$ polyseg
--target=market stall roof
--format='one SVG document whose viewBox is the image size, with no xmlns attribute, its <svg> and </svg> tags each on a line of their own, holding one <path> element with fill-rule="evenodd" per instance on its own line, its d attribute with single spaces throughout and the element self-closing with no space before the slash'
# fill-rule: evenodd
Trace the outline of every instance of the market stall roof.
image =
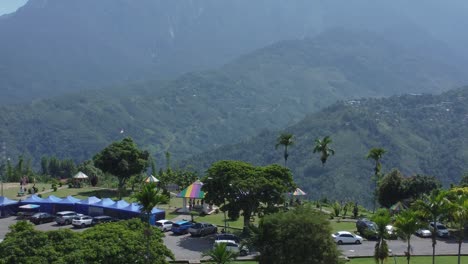
<svg viewBox="0 0 468 264">
<path fill-rule="evenodd" d="M 68 197 L 64 198 L 57 202 L 55 203 L 64 204 L 74 204 L 79 202 L 80 200 L 71 196 L 66 196 Z"/>
<path fill-rule="evenodd" d="M 121 209 L 121 210 L 135 212 L 140 213 L 140 211 L 141 205 L 140 205 L 137 203 L 132 203 L 126 207 L 122 208 Z"/>
<path fill-rule="evenodd" d="M 88 177 L 87 175 L 80 171 L 78 173 L 73 176 L 73 178 L 78 179 L 87 179 Z"/>
<path fill-rule="evenodd" d="M 77 203 L 82 204 L 93 204 L 97 203 L 101 201 L 102 200 L 94 196 L 92 196 L 87 198 L 77 202 Z"/>
<path fill-rule="evenodd" d="M 9 198 L 2 196 L 0 196 L 0 206 L 4 206 L 12 204 L 14 204 L 18 203 L 17 201 L 9 199 Z"/>
<path fill-rule="evenodd" d="M 116 202 L 115 203 L 108 206 L 104 206 L 107 208 L 112 208 L 121 209 L 126 207 L 130 205 L 129 203 L 124 200 L 120 200 Z"/>
<path fill-rule="evenodd" d="M 159 181 L 155 176 L 151 175 L 147 177 L 144 181 L 146 183 L 154 182 L 155 183 L 159 182 Z"/>
<path fill-rule="evenodd" d="M 53 195 L 48 196 L 50 197 L 44 198 L 42 202 L 47 203 L 58 203 L 61 199 L 62 201 L 62 199 Z"/>
<path fill-rule="evenodd" d="M 390 211 L 394 213 L 397 213 L 407 208 L 402 202 L 398 202 L 390 207 Z"/>
<path fill-rule="evenodd" d="M 182 198 L 200 199 L 204 199 L 205 195 L 205 192 L 201 190 L 203 183 L 197 180 L 197 181 L 192 184 L 178 194 L 177 197 Z"/>
<path fill-rule="evenodd" d="M 20 202 L 25 203 L 40 203 L 44 202 L 44 199 L 41 198 L 34 194 L 35 195 L 33 195 L 22 201 Z"/>
<path fill-rule="evenodd" d="M 40 205 L 32 204 L 26 204 L 18 207 L 21 209 L 35 209 L 40 207 Z"/>
<path fill-rule="evenodd" d="M 306 193 L 302 190 L 299 188 L 298 188 L 293 192 L 293 196 L 303 196 L 308 194 Z"/>
<path fill-rule="evenodd" d="M 91 206 L 108 207 L 114 204 L 116 202 L 109 198 L 105 198 L 100 201 L 96 203 L 91 205 Z"/>
</svg>

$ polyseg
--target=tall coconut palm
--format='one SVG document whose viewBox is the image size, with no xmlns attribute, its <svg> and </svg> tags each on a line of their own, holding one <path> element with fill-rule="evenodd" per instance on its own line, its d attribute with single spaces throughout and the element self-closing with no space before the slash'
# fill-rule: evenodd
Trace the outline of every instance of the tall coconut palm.
<svg viewBox="0 0 468 264">
<path fill-rule="evenodd" d="M 283 133 L 277 138 L 277 142 L 275 146 L 276 150 L 279 146 L 284 146 L 284 156 L 285 166 L 287 166 L 287 160 L 289 155 L 288 151 L 288 147 L 294 145 L 294 138 L 293 134 L 287 133 Z"/>
<path fill-rule="evenodd" d="M 323 140 L 317 139 L 315 141 L 315 146 L 313 150 L 313 153 L 317 153 L 317 152 L 321 153 L 321 157 L 320 158 L 322 165 L 323 166 L 324 166 L 329 156 L 334 155 L 335 153 L 335 151 L 328 146 L 332 143 L 332 138 L 331 140 L 330 136 L 327 136 L 322 139 Z"/>
<path fill-rule="evenodd" d="M 367 159 L 371 159 L 375 161 L 374 175 L 373 178 L 375 182 L 374 197 L 374 203 L 373 212 L 375 212 L 376 205 L 377 201 L 377 196 L 378 196 L 377 192 L 378 188 L 378 184 L 381 178 L 381 162 L 382 156 L 386 153 L 385 149 L 381 148 L 374 148 L 370 149 L 366 157 Z"/>
<path fill-rule="evenodd" d="M 434 223 L 434 229 L 432 233 L 432 246 L 433 250 L 432 259 L 432 264 L 436 263 L 435 262 L 435 247 L 437 242 L 436 238 L 437 230 L 437 225 L 435 224 L 439 218 L 439 217 L 444 216 L 449 212 L 450 207 L 450 203 L 446 196 L 446 192 L 438 190 L 433 190 L 430 195 L 423 195 L 422 199 L 416 200 L 414 204 L 414 208 L 418 211 L 428 220 Z"/>
<path fill-rule="evenodd" d="M 463 241 L 465 237 L 465 228 L 468 224 L 468 198 L 467 194 L 460 193 L 460 194 L 453 195 L 450 198 L 450 202 L 451 206 L 449 211 L 449 215 L 452 221 L 453 225 L 457 230 L 456 235 L 458 246 L 458 264 L 462 263 L 461 262 L 461 248 Z"/>
<path fill-rule="evenodd" d="M 203 257 L 209 257 L 211 262 L 217 264 L 227 264 L 232 262 L 237 258 L 238 254 L 234 252 L 227 249 L 227 244 L 225 243 L 217 243 L 212 250 L 210 250 L 202 254 Z"/>
<path fill-rule="evenodd" d="M 148 225 L 147 229 L 145 233 L 147 245 L 147 257 L 148 263 L 151 263 L 151 259 L 149 247 L 150 243 L 151 232 L 150 223 L 150 215 L 154 207 L 162 203 L 167 202 L 167 197 L 164 196 L 158 193 L 160 192 L 156 188 L 156 183 L 148 183 L 143 186 L 142 190 L 134 195 L 134 197 L 141 206 L 141 211 L 144 215 L 147 221 L 147 225 Z"/>
<path fill-rule="evenodd" d="M 406 255 L 408 264 L 410 263 L 411 254 L 412 250 L 411 243 L 410 244 L 411 237 L 418 229 L 424 226 L 418 215 L 415 211 L 409 209 L 403 211 L 396 216 L 394 226 L 396 227 L 398 236 L 407 242 L 407 250 Z"/>
<path fill-rule="evenodd" d="M 377 229 L 378 239 L 375 248 L 374 257 L 377 263 L 379 260 L 381 264 L 383 264 L 385 260 L 386 259 L 387 259 L 389 255 L 387 242 L 384 237 L 385 237 L 386 233 L 387 233 L 386 226 L 390 223 L 391 219 L 389 212 L 385 209 L 381 209 L 376 212 L 376 213 L 372 219 L 376 224 L 377 225 Z"/>
</svg>

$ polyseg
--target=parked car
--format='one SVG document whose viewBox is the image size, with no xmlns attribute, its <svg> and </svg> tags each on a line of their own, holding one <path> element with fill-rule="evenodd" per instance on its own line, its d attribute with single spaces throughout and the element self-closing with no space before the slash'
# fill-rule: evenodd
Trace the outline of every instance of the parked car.
<svg viewBox="0 0 468 264">
<path fill-rule="evenodd" d="M 83 216 L 79 216 L 75 217 L 72 221 L 72 224 L 74 227 L 78 227 L 83 228 L 87 226 L 91 226 L 93 221 L 93 219 L 91 216 L 81 215 Z"/>
<path fill-rule="evenodd" d="M 426 228 L 421 228 L 416 231 L 416 235 L 422 237 L 431 237 L 432 233 L 431 231 Z"/>
<path fill-rule="evenodd" d="M 356 223 L 356 227 L 358 231 L 359 234 L 368 239 L 378 239 L 377 224 L 365 218 L 361 218 L 363 219 L 359 219 Z"/>
<path fill-rule="evenodd" d="M 102 216 L 97 216 L 93 217 L 92 221 L 92 225 L 101 224 L 99 223 L 115 222 L 118 220 L 110 216 L 104 215 L 100 215 Z"/>
<path fill-rule="evenodd" d="M 203 236 L 205 235 L 217 233 L 217 228 L 215 225 L 208 223 L 196 223 L 189 228 L 188 231 L 191 235 L 192 236 Z"/>
<path fill-rule="evenodd" d="M 159 220 L 155 222 L 155 226 L 159 229 L 164 232 L 171 230 L 173 223 L 172 221 L 163 219 L 165 220 Z"/>
<path fill-rule="evenodd" d="M 332 235 L 333 238 L 337 244 L 346 244 L 344 243 L 361 244 L 363 240 L 363 239 L 361 236 L 350 233 L 352 232 L 344 231 L 340 231 Z"/>
<path fill-rule="evenodd" d="M 56 216 L 55 220 L 57 224 L 62 225 L 67 225 L 72 223 L 73 218 L 74 218 L 83 214 L 77 214 L 76 212 L 72 211 L 63 211 L 56 213 Z"/>
<path fill-rule="evenodd" d="M 40 213 L 36 213 L 29 218 L 30 221 L 36 225 L 45 223 L 52 222 L 55 220 L 55 216 L 51 214 L 43 212 L 38 212 Z"/>
<path fill-rule="evenodd" d="M 385 230 L 386 228 L 386 238 L 391 239 L 397 239 L 398 236 L 396 230 L 394 226 L 390 225 L 386 225 Z"/>
<path fill-rule="evenodd" d="M 240 242 L 240 238 L 237 236 L 233 234 L 227 233 L 220 233 L 222 234 L 217 234 L 215 238 L 215 241 L 220 240 L 232 240 L 236 242 L 238 245 Z"/>
<path fill-rule="evenodd" d="M 184 220 L 180 221 L 178 221 L 172 224 L 171 231 L 175 234 L 186 234 L 188 233 L 188 229 L 193 225 L 192 222 Z"/>
<path fill-rule="evenodd" d="M 429 229 L 430 227 L 431 232 L 436 232 L 436 235 L 440 237 L 449 237 L 450 235 L 449 230 L 442 224 L 438 222 L 437 221 L 434 225 L 434 222 L 430 222 Z"/>
<path fill-rule="evenodd" d="M 233 240 L 215 240 L 213 247 L 215 247 L 219 244 L 223 243 L 226 244 L 226 248 L 229 252 L 230 251 L 237 253 L 241 256 L 245 256 L 248 255 L 249 251 L 247 247 L 241 246 L 240 244 Z"/>
</svg>

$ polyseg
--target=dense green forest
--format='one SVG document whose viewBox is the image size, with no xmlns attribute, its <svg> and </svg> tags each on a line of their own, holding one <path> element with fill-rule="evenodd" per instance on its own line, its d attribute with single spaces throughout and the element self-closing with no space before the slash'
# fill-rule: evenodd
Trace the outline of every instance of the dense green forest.
<svg viewBox="0 0 468 264">
<path fill-rule="evenodd" d="M 218 70 L 186 74 L 173 81 L 161 82 L 146 82 L 99 90 L 90 90 L 51 99 L 38 99 L 28 104 L 0 106 L 0 140 L 5 141 L 8 156 L 13 158 L 22 155 L 37 166 L 42 156 L 55 156 L 61 159 L 73 159 L 78 162 L 88 159 L 105 146 L 116 140 L 130 135 L 141 146 L 161 160 L 165 151 L 172 152 L 174 160 L 181 160 L 198 153 L 253 136 L 265 129 L 278 129 L 297 122 L 307 114 L 327 106 L 338 100 L 369 96 L 383 96 L 408 92 L 439 92 L 461 83 L 464 76 L 456 69 L 408 51 L 376 35 L 366 32 L 333 30 L 312 39 L 281 42 L 242 57 Z"/>
<path fill-rule="evenodd" d="M 289 147 L 288 167 L 292 170 L 295 180 L 302 189 L 308 192 L 310 198 L 321 198 L 325 197 L 342 200 L 354 200 L 369 205 L 373 188 L 371 178 L 373 174 L 374 162 L 365 157 L 371 148 L 380 147 L 386 150 L 381 160 L 383 173 L 387 173 L 394 168 L 398 168 L 406 177 L 419 174 L 436 176 L 446 186 L 452 183 L 458 183 L 464 172 L 468 171 L 468 86 L 438 95 L 411 95 L 395 96 L 384 99 L 370 99 L 350 100 L 339 102 L 319 112 L 310 115 L 300 122 L 283 130 L 294 135 L 295 144 Z M 222 159 L 242 160 L 259 165 L 275 163 L 284 164 L 282 147 L 275 150 L 276 140 L 282 131 L 263 131 L 257 136 L 238 144 L 222 147 L 214 151 L 203 153 L 182 163 L 195 166 L 201 171 L 209 167 L 212 162 Z M 332 141 L 329 147 L 335 150 L 336 154 L 327 158 L 326 165 L 322 166 L 319 155 L 313 153 L 314 139 L 331 135 Z"/>
</svg>

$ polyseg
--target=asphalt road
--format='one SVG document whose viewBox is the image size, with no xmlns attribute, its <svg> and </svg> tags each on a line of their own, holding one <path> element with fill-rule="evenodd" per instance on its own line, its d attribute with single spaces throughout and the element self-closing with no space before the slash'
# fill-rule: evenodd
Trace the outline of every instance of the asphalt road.
<svg viewBox="0 0 468 264">
<path fill-rule="evenodd" d="M 376 242 L 374 241 L 364 241 L 361 245 L 357 245 L 353 244 L 345 245 L 338 246 L 344 255 L 349 257 L 354 256 L 371 256 L 373 255 Z M 421 238 L 416 236 L 412 236 L 411 241 L 412 251 L 412 255 L 432 255 L 432 242 L 431 238 Z M 457 254 L 458 252 L 458 245 L 454 239 L 448 239 L 438 238 L 436 246 L 436 254 L 444 255 Z M 404 255 L 407 250 L 407 242 L 400 240 L 388 240 L 388 244 L 393 254 L 400 255 Z M 465 240 L 462 246 L 461 252 L 468 252 L 468 240 Z"/>
</svg>

